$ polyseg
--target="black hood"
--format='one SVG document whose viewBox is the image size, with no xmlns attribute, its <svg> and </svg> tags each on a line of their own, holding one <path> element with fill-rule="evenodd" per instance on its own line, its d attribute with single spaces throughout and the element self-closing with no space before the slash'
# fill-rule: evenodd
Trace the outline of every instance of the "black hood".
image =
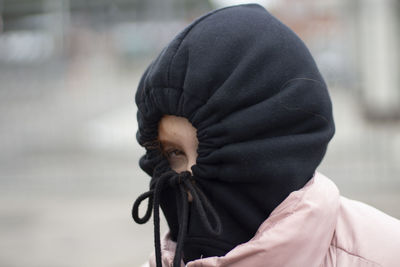
<svg viewBox="0 0 400 267">
<path fill-rule="evenodd" d="M 191 207 L 183 258 L 187 260 L 203 257 L 224 255 L 235 246 L 251 239 L 260 225 L 269 215 L 290 193 L 303 187 L 312 177 L 324 155 L 328 144 L 334 133 L 334 126 L 330 99 L 326 85 L 309 51 L 295 33 L 257 4 L 247 4 L 215 10 L 197 19 L 176 36 L 150 65 L 141 78 L 136 95 L 138 128 L 137 139 L 147 152 L 140 160 L 140 167 L 154 178 L 154 169 L 163 159 L 152 145 L 157 138 L 158 123 L 164 114 L 186 117 L 197 130 L 199 144 L 197 161 L 192 170 L 196 186 L 202 190 L 220 217 L 223 232 L 217 237 L 207 234 L 197 218 L 197 210 Z M 177 239 L 179 207 L 174 196 L 176 192 L 171 189 L 165 191 L 159 200 L 168 222 L 173 239 Z"/>
</svg>

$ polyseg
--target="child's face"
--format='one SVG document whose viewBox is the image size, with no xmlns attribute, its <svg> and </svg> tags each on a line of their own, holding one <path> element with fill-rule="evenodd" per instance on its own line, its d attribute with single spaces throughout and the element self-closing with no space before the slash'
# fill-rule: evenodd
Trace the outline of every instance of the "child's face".
<svg viewBox="0 0 400 267">
<path fill-rule="evenodd" d="M 167 158 L 172 169 L 179 173 L 180 172 L 187 171 L 192 172 L 191 167 L 196 164 L 198 141 L 196 134 L 197 130 L 192 125 L 186 118 L 170 115 L 164 115 L 161 120 L 158 127 L 158 138 L 162 146 L 162 151 Z"/>
</svg>

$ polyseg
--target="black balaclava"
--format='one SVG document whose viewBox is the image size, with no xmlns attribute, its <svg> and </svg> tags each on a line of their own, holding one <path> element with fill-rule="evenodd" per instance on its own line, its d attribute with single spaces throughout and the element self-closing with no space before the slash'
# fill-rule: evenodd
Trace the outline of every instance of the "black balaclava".
<svg viewBox="0 0 400 267">
<path fill-rule="evenodd" d="M 330 98 L 324 81 L 312 57 L 302 41 L 287 27 L 256 3 L 224 8 L 210 12 L 195 20 L 174 38 L 150 65 L 141 78 L 136 95 L 138 128 L 137 141 L 146 148 L 146 154 L 140 159 L 139 166 L 152 177 L 149 191 L 140 196 L 134 205 L 133 214 L 135 221 L 143 223 L 149 219 L 154 208 L 155 237 L 157 266 L 161 266 L 161 261 L 158 206 L 161 206 L 167 220 L 172 239 L 178 242 L 174 266 L 180 266 L 181 255 L 185 262 L 204 257 L 224 255 L 237 245 L 246 242 L 252 238 L 261 224 L 269 215 L 290 193 L 303 187 L 312 177 L 324 155 L 328 144 L 334 133 L 334 126 Z M 197 137 L 199 141 L 197 162 L 192 168 L 193 176 L 188 172 L 178 174 L 170 169 L 166 160 L 159 151 L 157 140 L 159 121 L 164 114 L 180 116 L 188 119 L 197 130 Z M 148 210 L 142 219 L 138 214 L 138 206 L 144 198 L 149 198 Z M 194 199 L 189 203 L 185 192 L 190 190 Z"/>
</svg>

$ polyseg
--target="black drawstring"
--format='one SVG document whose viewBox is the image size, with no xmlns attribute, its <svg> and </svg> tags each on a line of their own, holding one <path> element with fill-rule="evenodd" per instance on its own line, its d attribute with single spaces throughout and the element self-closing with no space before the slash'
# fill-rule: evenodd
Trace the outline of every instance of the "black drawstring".
<svg viewBox="0 0 400 267">
<path fill-rule="evenodd" d="M 132 216 L 135 222 L 141 224 L 145 223 L 150 219 L 152 207 L 154 211 L 153 221 L 154 219 L 154 237 L 155 245 L 156 267 L 162 267 L 160 232 L 159 212 L 160 202 L 160 195 L 167 181 L 169 181 L 170 186 L 177 185 L 179 186 L 181 210 L 179 221 L 179 230 L 177 240 L 177 244 L 175 253 L 173 267 L 180 267 L 184 242 L 187 232 L 189 208 L 188 191 L 192 196 L 194 206 L 197 210 L 200 216 L 202 223 L 208 232 L 213 235 L 219 235 L 221 232 L 221 222 L 219 217 L 215 210 L 205 195 L 194 183 L 193 177 L 190 172 L 186 171 L 178 174 L 173 171 L 167 171 L 160 176 L 154 175 L 150 183 L 150 190 L 147 192 L 139 196 L 134 203 L 132 211 Z M 149 199 L 147 209 L 145 214 L 141 219 L 139 216 L 139 207 L 142 201 L 147 198 Z M 215 227 L 213 227 L 207 215 L 207 210 L 215 221 Z"/>
</svg>

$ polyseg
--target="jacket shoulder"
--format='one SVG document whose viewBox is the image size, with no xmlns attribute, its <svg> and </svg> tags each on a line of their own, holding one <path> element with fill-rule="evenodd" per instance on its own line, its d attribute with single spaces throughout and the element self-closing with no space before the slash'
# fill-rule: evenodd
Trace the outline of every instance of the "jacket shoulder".
<svg viewBox="0 0 400 267">
<path fill-rule="evenodd" d="M 400 221 L 364 203 L 340 197 L 340 206 L 337 223 L 333 240 L 332 239 L 331 250 L 336 254 L 336 266 L 383 266 L 391 267 L 400 266 L 400 259 L 398 255 L 400 251 Z M 342 264 L 338 263 L 342 260 Z"/>
</svg>

